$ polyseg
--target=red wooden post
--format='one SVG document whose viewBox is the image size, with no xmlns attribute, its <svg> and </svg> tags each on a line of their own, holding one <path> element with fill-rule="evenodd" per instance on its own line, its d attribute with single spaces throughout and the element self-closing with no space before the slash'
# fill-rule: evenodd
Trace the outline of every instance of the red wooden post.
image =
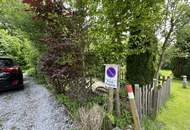
<svg viewBox="0 0 190 130">
<path fill-rule="evenodd" d="M 128 86 L 127 84 L 127 90 L 129 101 L 132 114 L 134 123 L 135 130 L 141 130 L 141 126 L 138 113 L 137 108 L 135 102 L 134 95 L 132 87 L 133 86 L 129 84 Z"/>
</svg>

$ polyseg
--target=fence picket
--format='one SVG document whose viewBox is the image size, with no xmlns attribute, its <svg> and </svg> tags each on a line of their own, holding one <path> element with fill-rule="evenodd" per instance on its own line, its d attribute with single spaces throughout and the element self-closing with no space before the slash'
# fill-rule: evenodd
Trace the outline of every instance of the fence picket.
<svg viewBox="0 0 190 130">
<path fill-rule="evenodd" d="M 142 112 L 144 115 L 144 85 L 141 89 L 142 96 L 141 94 L 142 101 L 141 99 Z"/>
<path fill-rule="evenodd" d="M 140 94 L 141 89 L 140 89 L 138 84 L 135 84 L 135 96 L 136 94 L 135 99 L 136 103 L 139 116 L 140 120 L 142 116 L 140 115 L 142 114 L 141 109 L 141 92 Z"/>
<path fill-rule="evenodd" d="M 152 100 L 151 95 L 151 84 L 149 84 L 148 87 L 148 106 L 147 115 L 150 115 L 151 113 L 151 98 Z"/>
<path fill-rule="evenodd" d="M 160 83 L 159 87 L 156 87 L 156 86 L 155 82 L 151 84 L 147 85 L 145 85 L 142 87 L 136 86 L 135 89 L 135 99 L 137 106 L 138 111 L 140 119 L 142 119 L 142 115 L 144 114 L 145 115 L 152 116 L 153 113 L 153 118 L 155 115 L 159 110 L 165 103 L 168 99 L 170 96 L 171 82 L 171 78 L 169 77 L 165 78 L 165 77 L 159 79 L 163 80 Z"/>
<path fill-rule="evenodd" d="M 147 116 L 147 110 L 148 108 L 147 109 L 148 99 L 148 93 L 147 88 L 148 90 L 148 85 L 146 85 L 145 88 L 145 113 Z"/>
<path fill-rule="evenodd" d="M 144 113 L 146 116 L 146 87 L 145 85 L 143 89 L 144 93 L 144 98 L 143 96 L 144 100 L 143 106 L 144 108 Z"/>
</svg>

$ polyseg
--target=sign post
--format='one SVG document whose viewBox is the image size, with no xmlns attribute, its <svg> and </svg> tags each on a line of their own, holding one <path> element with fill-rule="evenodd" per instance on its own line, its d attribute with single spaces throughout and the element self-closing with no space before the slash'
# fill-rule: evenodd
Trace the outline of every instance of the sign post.
<svg viewBox="0 0 190 130">
<path fill-rule="evenodd" d="M 105 83 L 107 87 L 116 88 L 117 88 L 118 84 L 118 74 L 119 66 L 114 64 L 107 64 L 105 68 Z"/>
<path fill-rule="evenodd" d="M 115 109 L 116 107 L 116 112 L 117 116 L 120 116 L 120 104 L 119 89 L 120 89 L 119 84 L 119 65 L 111 64 L 107 64 L 105 67 L 105 81 L 106 87 L 108 87 L 109 100 L 108 101 L 108 112 L 112 112 L 113 110 L 113 89 L 115 89 L 115 97 L 116 99 L 115 98 L 116 103 L 115 101 L 116 106 Z"/>
</svg>

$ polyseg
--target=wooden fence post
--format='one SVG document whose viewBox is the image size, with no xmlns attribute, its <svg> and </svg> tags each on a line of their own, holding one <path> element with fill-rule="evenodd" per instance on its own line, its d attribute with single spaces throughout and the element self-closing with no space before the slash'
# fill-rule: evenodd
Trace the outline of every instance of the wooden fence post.
<svg viewBox="0 0 190 130">
<path fill-rule="evenodd" d="M 154 84 L 149 84 L 148 91 L 148 108 L 147 115 L 150 116 L 151 116 L 152 112 L 152 97 L 153 99 L 152 94 L 152 85 Z"/>
<path fill-rule="evenodd" d="M 133 92 L 132 85 L 127 85 L 127 91 L 130 104 L 130 106 L 133 118 L 135 130 L 141 130 L 141 126 L 139 118 L 138 113 L 136 106 Z"/>
<path fill-rule="evenodd" d="M 166 80 L 165 76 L 163 76 L 162 79 L 162 86 Z"/>
<path fill-rule="evenodd" d="M 156 86 L 161 85 L 162 76 L 161 78 L 160 74 L 158 78 L 157 81 L 158 79 Z M 153 80 L 154 80 L 154 79 L 153 78 Z"/>
<path fill-rule="evenodd" d="M 145 89 L 144 87 L 145 91 L 145 103 L 144 101 L 145 113 L 143 114 L 147 115 L 147 113 L 148 107 L 147 109 L 148 105 L 148 85 L 145 85 Z"/>
<path fill-rule="evenodd" d="M 113 88 L 109 87 L 108 90 L 108 108 L 107 109 L 110 114 L 112 114 L 113 110 Z M 109 120 L 108 125 L 109 129 L 112 129 L 112 122 L 110 121 Z"/>
<path fill-rule="evenodd" d="M 116 115 L 119 117 L 121 115 L 120 104 L 120 95 L 119 97 L 120 89 L 120 68 L 118 68 L 118 78 L 117 87 L 115 91 L 115 95 L 116 101 L 115 99 L 116 103 L 115 101 L 116 105 Z"/>
<path fill-rule="evenodd" d="M 159 80 L 153 79 L 153 83 L 148 85 L 144 85 L 141 89 L 138 84 L 135 84 L 135 90 L 134 88 L 135 94 L 135 98 L 136 106 L 138 113 L 140 121 L 141 119 L 143 114 L 151 117 L 154 119 L 155 119 L 160 108 L 161 107 L 165 104 L 167 100 L 170 96 L 171 78 L 169 77 L 167 77 L 167 79 L 164 77 L 162 77 L 162 79 L 158 81 Z"/>
<path fill-rule="evenodd" d="M 158 109 L 157 111 L 158 105 L 158 81 L 155 79 L 153 79 L 153 85 L 154 89 L 153 98 L 153 111 L 152 115 L 153 119 L 155 119 L 157 114 Z"/>
<path fill-rule="evenodd" d="M 108 112 L 112 113 L 113 109 L 113 88 L 109 87 L 108 90 Z"/>
<path fill-rule="evenodd" d="M 140 121 L 142 118 L 142 114 L 141 107 L 142 107 L 141 104 L 142 106 L 141 101 L 141 90 L 139 86 L 139 84 L 135 84 L 135 99 L 138 112 Z"/>
<path fill-rule="evenodd" d="M 168 89 L 168 94 L 169 98 L 170 96 L 171 92 L 170 94 L 171 88 L 171 77 L 169 75 L 167 78 L 169 88 Z"/>
</svg>

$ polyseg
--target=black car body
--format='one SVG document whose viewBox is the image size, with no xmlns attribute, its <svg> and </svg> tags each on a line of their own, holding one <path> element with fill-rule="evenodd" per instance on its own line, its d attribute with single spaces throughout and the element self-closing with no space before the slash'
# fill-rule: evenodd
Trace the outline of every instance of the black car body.
<svg viewBox="0 0 190 130">
<path fill-rule="evenodd" d="M 22 89 L 24 87 L 23 82 L 23 74 L 21 68 L 16 64 L 12 58 L 4 57 L 0 57 L 0 90 L 17 89 Z"/>
</svg>

